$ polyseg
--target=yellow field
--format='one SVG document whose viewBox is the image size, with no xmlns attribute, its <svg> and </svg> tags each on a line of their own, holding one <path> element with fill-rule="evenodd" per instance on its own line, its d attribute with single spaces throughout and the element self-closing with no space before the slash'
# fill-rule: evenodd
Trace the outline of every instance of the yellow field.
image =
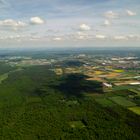
<svg viewBox="0 0 140 140">
<path fill-rule="evenodd" d="M 112 70 L 115 72 L 120 73 L 124 72 L 124 70 L 119 69 L 117 70 Z"/>
<path fill-rule="evenodd" d="M 95 73 L 94 71 L 95 75 L 100 75 L 104 73 L 103 71 L 95 71 Z"/>
<path fill-rule="evenodd" d="M 140 115 L 140 107 L 136 106 L 138 107 L 132 107 L 128 108 L 129 110 L 139 115 Z"/>
<path fill-rule="evenodd" d="M 75 68 L 65 68 L 64 72 L 65 70 L 65 73 L 69 74 L 72 73 L 81 73 L 80 67 L 79 69 Z"/>
</svg>

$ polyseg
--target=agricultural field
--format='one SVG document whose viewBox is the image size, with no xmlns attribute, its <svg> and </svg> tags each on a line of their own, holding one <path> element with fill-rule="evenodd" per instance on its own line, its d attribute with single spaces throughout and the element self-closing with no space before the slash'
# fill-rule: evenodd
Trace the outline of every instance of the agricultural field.
<svg viewBox="0 0 140 140">
<path fill-rule="evenodd" d="M 126 72 L 122 69 L 117 69 L 119 70 L 113 70 L 114 72 L 121 73 Z"/>
<path fill-rule="evenodd" d="M 100 104 L 104 107 L 111 107 L 115 105 L 112 101 L 106 98 L 98 98 L 94 100 L 96 101 L 96 102 Z"/>
<path fill-rule="evenodd" d="M 133 112 L 139 115 L 140 115 L 140 107 L 129 107 L 128 109 Z"/>
<path fill-rule="evenodd" d="M 120 96 L 115 96 L 113 97 L 109 97 L 109 99 L 117 104 L 125 107 L 129 107 L 136 106 L 136 104 L 128 100 L 124 97 Z"/>
</svg>

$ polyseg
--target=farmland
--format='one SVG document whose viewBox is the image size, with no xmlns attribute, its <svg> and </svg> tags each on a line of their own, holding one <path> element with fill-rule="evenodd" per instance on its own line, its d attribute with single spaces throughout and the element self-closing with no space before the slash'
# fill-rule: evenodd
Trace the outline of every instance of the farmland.
<svg viewBox="0 0 140 140">
<path fill-rule="evenodd" d="M 140 115 L 140 107 L 132 107 L 128 108 L 129 110 L 139 115 Z"/>
<path fill-rule="evenodd" d="M 100 98 L 98 99 L 99 98 L 95 99 L 95 101 L 105 107 L 116 105 L 114 103 L 106 98 Z"/>
<path fill-rule="evenodd" d="M 119 105 L 127 107 L 135 106 L 136 104 L 132 102 L 127 100 L 123 97 L 119 96 L 114 96 L 116 97 L 110 97 L 109 99 Z"/>
</svg>

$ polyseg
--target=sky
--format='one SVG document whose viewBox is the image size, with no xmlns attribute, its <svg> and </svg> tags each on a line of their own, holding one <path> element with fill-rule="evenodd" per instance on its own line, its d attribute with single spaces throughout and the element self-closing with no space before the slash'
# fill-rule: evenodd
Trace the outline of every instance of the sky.
<svg viewBox="0 0 140 140">
<path fill-rule="evenodd" d="M 112 47 L 117 46 L 128 47 L 140 47 L 140 0 L 0 0 L 0 48 L 7 47 L 65 47 Z"/>
</svg>

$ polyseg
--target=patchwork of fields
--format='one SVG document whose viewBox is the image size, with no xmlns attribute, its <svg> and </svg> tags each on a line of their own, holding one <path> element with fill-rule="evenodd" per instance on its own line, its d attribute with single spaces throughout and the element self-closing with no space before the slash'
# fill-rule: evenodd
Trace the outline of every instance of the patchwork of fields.
<svg viewBox="0 0 140 140">
<path fill-rule="evenodd" d="M 111 93 L 111 94 L 106 93 L 106 95 L 102 95 L 98 96 L 99 95 L 95 95 L 92 97 L 96 99 L 94 100 L 102 106 L 105 107 L 111 107 L 116 106 L 118 105 L 127 109 L 137 114 L 138 115 L 140 115 L 140 103 L 134 98 L 137 97 L 138 97 L 139 102 L 140 100 L 140 92 L 139 92 L 135 90 L 131 89 L 129 94 L 128 95 L 126 94 L 121 94 L 119 93 L 120 91 L 117 92 L 120 94 L 116 94 L 116 90 L 115 93 Z M 93 96 L 89 95 L 87 95 L 91 97 Z"/>
</svg>

